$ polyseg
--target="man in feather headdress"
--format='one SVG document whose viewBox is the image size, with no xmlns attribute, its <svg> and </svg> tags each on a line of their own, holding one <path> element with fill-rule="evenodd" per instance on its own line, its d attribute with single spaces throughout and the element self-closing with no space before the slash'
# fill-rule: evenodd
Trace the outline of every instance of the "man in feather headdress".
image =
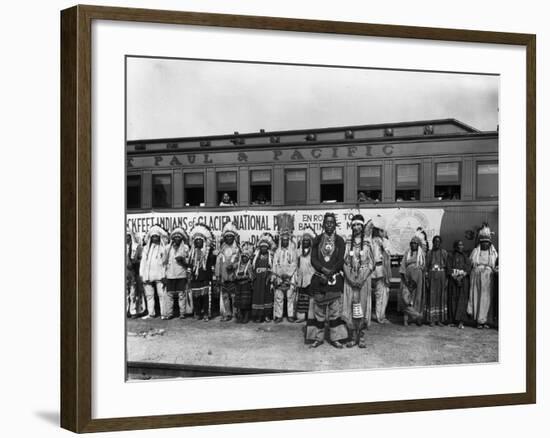
<svg viewBox="0 0 550 438">
<path fill-rule="evenodd" d="M 237 322 L 245 324 L 249 322 L 252 303 L 253 256 L 254 248 L 250 242 L 245 242 L 241 244 L 241 250 L 240 257 L 235 274 L 236 278 L 236 291 L 234 305 L 237 310 Z"/>
<path fill-rule="evenodd" d="M 287 308 L 287 317 L 289 322 L 295 322 L 294 312 L 295 296 L 295 276 L 297 265 L 297 258 L 294 244 L 291 239 L 294 228 L 294 216 L 287 213 L 280 213 L 275 218 L 278 224 L 279 236 L 279 245 L 274 254 L 273 261 L 273 276 L 272 276 L 274 288 L 274 322 L 278 323 L 283 321 L 284 302 L 286 296 Z"/>
<path fill-rule="evenodd" d="M 306 341 L 312 341 L 309 348 L 316 348 L 324 342 L 325 322 L 328 319 L 331 344 L 336 348 L 343 348 L 342 341 L 348 338 L 346 324 L 341 318 L 343 283 L 342 269 L 344 264 L 345 246 L 344 239 L 336 234 L 337 221 L 334 213 L 325 213 L 323 221 L 323 233 L 314 239 L 311 254 L 311 262 L 316 271 L 311 282 L 311 288 L 314 297 L 313 310 L 316 325 L 307 328 Z"/>
<path fill-rule="evenodd" d="M 187 265 L 189 253 L 188 240 L 187 234 L 182 228 L 177 227 L 170 234 L 171 243 L 166 252 L 166 290 L 164 312 L 161 316 L 162 319 L 170 319 L 174 317 L 174 305 L 177 300 L 181 317 L 185 314 L 186 300 L 187 272 Z"/>
<path fill-rule="evenodd" d="M 492 234 L 488 225 L 484 224 L 478 234 L 478 239 L 479 243 L 470 255 L 470 259 L 472 268 L 470 276 L 470 295 L 467 308 L 467 312 L 477 323 L 478 329 L 489 328 L 488 321 L 488 316 L 491 305 L 491 299 L 493 284 L 493 276 L 497 269 L 498 255 L 496 250 L 492 242 Z"/>
<path fill-rule="evenodd" d="M 213 235 L 209 227 L 203 224 L 197 224 L 192 228 L 190 233 L 191 247 L 188 268 L 190 287 L 193 299 L 193 306 L 195 317 L 207 321 L 212 317 L 212 295 L 211 282 L 213 278 L 213 272 L 216 261 L 216 257 L 212 252 Z"/>
<path fill-rule="evenodd" d="M 156 317 L 155 306 L 155 293 L 158 297 L 161 315 L 165 314 L 164 313 L 165 288 L 164 284 L 166 277 L 166 255 L 167 251 L 166 244 L 168 240 L 168 235 L 166 231 L 157 224 L 150 228 L 145 237 L 145 244 L 140 265 L 140 275 L 142 279 L 146 298 L 148 315 L 144 316 L 143 319 L 153 318 Z"/>
<path fill-rule="evenodd" d="M 264 232 L 258 240 L 257 247 L 252 264 L 253 273 L 252 294 L 252 320 L 257 323 L 264 322 L 271 322 L 273 314 L 273 291 L 271 285 L 271 280 L 273 261 L 272 249 L 274 244 L 271 234 Z"/>
<path fill-rule="evenodd" d="M 236 287 L 235 282 L 235 272 L 239 260 L 240 250 L 237 241 L 238 234 L 237 229 L 232 222 L 228 222 L 224 227 L 222 231 L 223 242 L 217 257 L 215 272 L 217 280 L 221 289 L 220 306 L 223 321 L 230 321 L 236 314 L 236 310 L 234 303 Z"/>
</svg>

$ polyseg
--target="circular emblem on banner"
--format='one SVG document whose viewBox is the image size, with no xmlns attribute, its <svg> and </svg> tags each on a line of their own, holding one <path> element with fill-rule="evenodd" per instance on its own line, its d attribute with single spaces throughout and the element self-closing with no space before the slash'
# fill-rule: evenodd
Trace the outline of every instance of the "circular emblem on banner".
<svg viewBox="0 0 550 438">
<path fill-rule="evenodd" d="M 433 232 L 430 228 L 430 223 L 428 218 L 422 211 L 411 209 L 408 209 L 397 212 L 391 219 L 387 230 L 392 254 L 403 254 L 409 247 L 409 243 L 418 227 L 422 227 L 428 235 L 428 239 L 431 239 Z"/>
</svg>

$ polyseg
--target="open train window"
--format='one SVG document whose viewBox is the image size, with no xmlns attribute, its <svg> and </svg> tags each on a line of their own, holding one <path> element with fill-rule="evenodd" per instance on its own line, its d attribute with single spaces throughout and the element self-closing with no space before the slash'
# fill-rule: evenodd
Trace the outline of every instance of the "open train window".
<svg viewBox="0 0 550 438">
<path fill-rule="evenodd" d="M 482 199 L 498 199 L 498 164 L 495 160 L 491 162 L 481 162 L 477 164 L 477 184 L 476 197 Z"/>
<path fill-rule="evenodd" d="M 204 206 L 205 204 L 204 177 L 204 173 L 184 173 L 184 198 L 185 206 Z"/>
<path fill-rule="evenodd" d="M 172 178 L 170 174 L 155 174 L 152 178 L 153 188 L 152 193 L 153 197 L 152 202 L 153 208 L 172 208 Z"/>
<path fill-rule="evenodd" d="M 357 202 L 380 202 L 382 194 L 381 187 L 381 166 L 375 165 L 370 165 L 368 166 L 362 166 L 358 167 L 358 181 Z"/>
<path fill-rule="evenodd" d="M 420 187 L 419 168 L 419 164 L 401 164 L 396 166 L 397 172 L 397 176 L 395 198 L 397 202 L 406 201 L 420 201 Z"/>
<path fill-rule="evenodd" d="M 461 195 L 460 174 L 460 163 L 456 162 L 450 163 L 436 163 L 436 172 L 434 194 L 435 199 L 440 200 L 460 200 Z"/>
<path fill-rule="evenodd" d="M 141 207 L 141 175 L 127 175 L 126 195 L 127 209 L 136 209 Z"/>
<path fill-rule="evenodd" d="M 264 170 L 252 170 L 250 174 L 250 197 L 252 205 L 260 205 L 271 204 L 272 185 L 271 174 L 271 170 L 268 169 Z"/>
<path fill-rule="evenodd" d="M 285 171 L 285 204 L 305 204 L 307 199 L 307 171 L 304 169 L 296 169 L 288 170 Z"/>
<path fill-rule="evenodd" d="M 218 205 L 223 206 L 228 206 L 237 205 L 237 199 L 238 195 L 237 186 L 237 171 L 222 171 L 217 173 L 217 195 Z"/>
<path fill-rule="evenodd" d="M 325 167 L 321 169 L 321 202 L 326 203 L 343 202 L 344 198 L 343 169 L 342 167 Z"/>
</svg>

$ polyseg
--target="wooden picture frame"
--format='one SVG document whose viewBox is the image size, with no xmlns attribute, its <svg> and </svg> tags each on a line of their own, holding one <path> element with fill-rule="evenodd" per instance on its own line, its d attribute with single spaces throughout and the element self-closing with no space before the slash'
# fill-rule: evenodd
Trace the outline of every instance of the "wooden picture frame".
<svg viewBox="0 0 550 438">
<path fill-rule="evenodd" d="M 61 243 L 61 426 L 75 432 L 89 432 L 204 425 L 359 415 L 536 403 L 536 164 L 535 141 L 536 82 L 535 75 L 536 35 L 526 34 L 326 21 L 266 17 L 87 6 L 76 6 L 61 12 L 61 232 L 63 236 Z M 527 174 L 526 249 L 526 391 L 521 393 L 328 405 L 170 415 L 92 419 L 92 288 L 92 234 L 92 170 L 91 137 L 92 132 L 91 47 L 92 20 L 106 20 L 287 31 L 379 37 L 516 45 L 526 47 L 526 150 Z"/>
</svg>

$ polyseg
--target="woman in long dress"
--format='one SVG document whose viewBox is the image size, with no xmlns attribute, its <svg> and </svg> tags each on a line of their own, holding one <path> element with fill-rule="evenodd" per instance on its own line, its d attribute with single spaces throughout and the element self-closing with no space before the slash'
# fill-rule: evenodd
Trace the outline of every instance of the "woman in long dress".
<svg viewBox="0 0 550 438">
<path fill-rule="evenodd" d="M 372 308 L 371 281 L 370 276 L 374 267 L 372 249 L 369 241 L 364 234 L 365 226 L 363 215 L 355 215 L 352 219 L 352 236 L 346 247 L 346 253 L 344 257 L 344 272 L 345 276 L 343 302 L 342 319 L 346 322 L 351 337 L 345 346 L 349 348 L 357 345 L 361 348 L 366 348 L 365 331 L 370 327 Z"/>
<path fill-rule="evenodd" d="M 434 236 L 432 249 L 428 251 L 426 263 L 427 271 L 427 280 L 426 293 L 427 297 L 426 316 L 427 322 L 433 327 L 434 325 L 443 326 L 447 319 L 447 277 L 446 269 L 448 254 L 441 246 L 442 240 L 440 236 Z"/>
<path fill-rule="evenodd" d="M 448 255 L 447 263 L 448 285 L 448 312 L 449 326 L 456 326 L 460 329 L 464 329 L 464 322 L 468 319 L 467 312 L 467 306 L 469 298 L 470 275 L 471 265 L 470 260 L 464 253 L 464 243 L 460 240 L 456 240 L 453 245 L 453 252 Z"/>
<path fill-rule="evenodd" d="M 409 249 L 404 255 L 401 263 L 400 272 L 401 281 L 399 305 L 399 310 L 403 311 L 404 315 L 404 325 L 407 326 L 410 318 L 416 321 L 417 325 L 421 325 L 424 317 L 425 307 L 424 281 L 425 255 L 422 249 L 422 240 L 418 232 L 411 240 Z"/>
</svg>

